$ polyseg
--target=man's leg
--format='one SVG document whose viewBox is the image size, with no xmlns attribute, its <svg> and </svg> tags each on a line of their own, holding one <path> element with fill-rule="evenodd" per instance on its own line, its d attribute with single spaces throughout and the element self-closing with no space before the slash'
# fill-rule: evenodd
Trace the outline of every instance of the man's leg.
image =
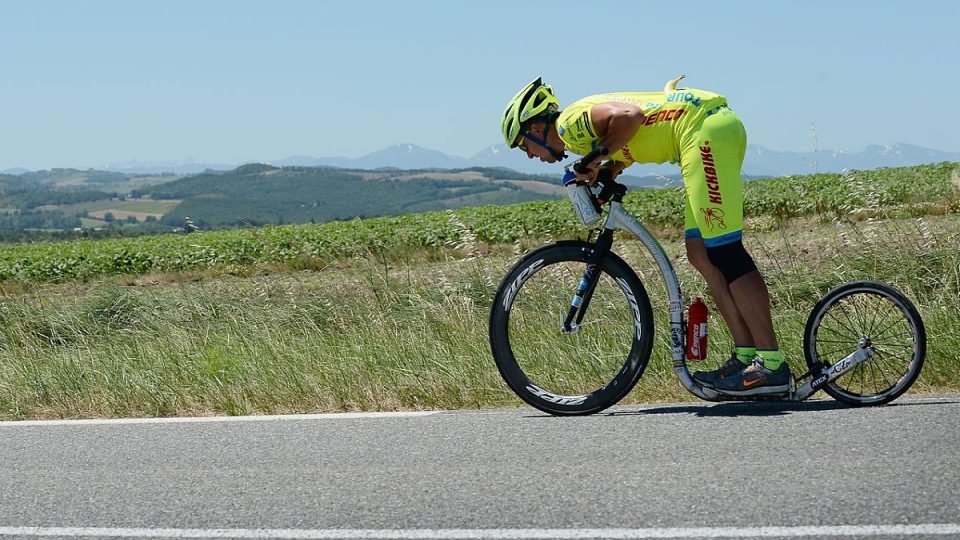
<svg viewBox="0 0 960 540">
<path fill-rule="evenodd" d="M 754 362 L 744 370 L 714 381 L 712 387 L 725 394 L 747 396 L 757 394 L 784 394 L 790 391 L 792 376 L 782 353 L 778 348 L 771 317 L 768 292 L 763 279 L 741 242 L 708 248 L 708 256 L 721 271 L 728 282 L 732 298 L 756 342 L 759 362 Z"/>
<path fill-rule="evenodd" d="M 768 290 L 759 270 L 755 270 L 746 274 L 729 284 L 729 290 L 739 313 L 741 314 L 758 350 L 775 350 L 779 348 L 772 323 Z"/>
<path fill-rule="evenodd" d="M 712 386 L 720 379 L 731 377 L 745 369 L 753 360 L 756 355 L 756 347 L 748 328 L 736 305 L 723 274 L 709 259 L 704 243 L 691 219 L 688 204 L 687 215 L 687 222 L 691 227 L 685 233 L 685 243 L 687 250 L 688 259 L 703 277 L 707 283 L 715 303 L 734 340 L 734 348 L 729 359 L 718 368 L 710 371 L 697 370 L 692 377 L 701 384 Z"/>
<path fill-rule="evenodd" d="M 772 323 L 768 292 L 761 276 L 742 242 L 743 210 L 743 193 L 740 175 L 746 144 L 746 135 L 742 124 L 733 112 L 726 108 L 721 108 L 706 118 L 686 144 L 681 159 L 689 208 L 685 221 L 693 221 L 696 225 L 686 227 L 685 237 L 689 240 L 694 233 L 701 238 L 708 262 L 719 272 L 734 308 L 728 312 L 738 314 L 738 318 L 725 319 L 732 333 L 750 336 L 761 362 L 755 362 L 743 370 L 734 371 L 735 363 L 730 362 L 723 374 L 709 381 L 717 390 L 736 395 L 785 392 L 789 390 L 791 376 L 777 345 Z M 701 271 L 712 291 L 720 288 L 709 281 L 720 282 L 703 263 L 706 272 Z M 746 332 L 738 327 L 739 323 L 746 327 Z"/>
<path fill-rule="evenodd" d="M 685 242 L 688 259 L 693 266 L 704 278 L 719 312 L 731 333 L 735 346 L 740 347 L 757 347 L 756 342 L 749 327 L 739 309 L 726 280 L 720 270 L 710 262 L 702 238 L 688 238 Z"/>
</svg>

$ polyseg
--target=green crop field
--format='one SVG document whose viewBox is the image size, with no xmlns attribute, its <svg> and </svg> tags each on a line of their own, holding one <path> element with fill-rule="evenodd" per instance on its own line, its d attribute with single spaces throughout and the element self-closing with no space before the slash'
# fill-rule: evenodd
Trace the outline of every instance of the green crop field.
<svg viewBox="0 0 960 540">
<path fill-rule="evenodd" d="M 0 281 L 55 282 L 91 279 L 102 275 L 230 268 L 255 264 L 284 264 L 294 267 L 319 267 L 370 252 L 383 256 L 416 249 L 434 249 L 474 240 L 490 244 L 512 243 L 532 238 L 565 237 L 584 233 L 566 199 L 501 206 L 489 206 L 348 221 L 111 240 L 44 243 L 14 246 L 0 250 Z M 754 181 L 745 184 L 745 208 L 748 224 L 761 231 L 789 218 L 812 216 L 820 220 L 892 218 L 942 214 L 957 211 L 960 201 L 960 166 L 952 162 L 933 165 L 858 172 L 843 175 L 825 174 Z M 655 229 L 677 229 L 682 226 L 682 191 L 673 188 L 630 191 L 624 205 L 647 225 Z"/>
</svg>

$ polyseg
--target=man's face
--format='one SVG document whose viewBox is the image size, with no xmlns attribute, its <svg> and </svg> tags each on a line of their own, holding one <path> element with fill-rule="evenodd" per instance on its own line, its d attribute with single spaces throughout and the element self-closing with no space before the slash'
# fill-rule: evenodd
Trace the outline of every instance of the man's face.
<svg viewBox="0 0 960 540">
<path fill-rule="evenodd" d="M 556 158 L 545 148 L 532 141 L 526 141 L 526 152 L 529 159 L 538 158 L 542 161 L 548 163 L 553 163 L 557 162 Z"/>
<path fill-rule="evenodd" d="M 542 161 L 548 163 L 555 163 L 557 160 L 548 149 L 526 136 L 530 132 L 537 140 L 544 140 L 544 125 L 541 123 L 535 123 L 526 130 L 521 133 L 519 144 L 519 148 L 526 153 L 529 159 L 538 158 Z"/>
</svg>

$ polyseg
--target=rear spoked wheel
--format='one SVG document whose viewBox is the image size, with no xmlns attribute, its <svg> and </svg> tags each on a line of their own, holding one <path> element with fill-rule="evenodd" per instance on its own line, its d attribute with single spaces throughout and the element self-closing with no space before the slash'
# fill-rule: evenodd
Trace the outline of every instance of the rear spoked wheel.
<svg viewBox="0 0 960 540">
<path fill-rule="evenodd" d="M 830 291 L 816 305 L 808 318 L 803 341 L 805 358 L 809 368 L 817 372 L 844 358 L 864 343 L 874 351 L 873 356 L 838 379 L 827 384 L 823 389 L 833 398 L 854 406 L 880 405 L 892 401 L 909 389 L 919 375 L 925 359 L 926 336 L 921 317 L 909 299 L 895 289 L 885 284 L 868 281 L 859 281 L 845 284 Z"/>
</svg>

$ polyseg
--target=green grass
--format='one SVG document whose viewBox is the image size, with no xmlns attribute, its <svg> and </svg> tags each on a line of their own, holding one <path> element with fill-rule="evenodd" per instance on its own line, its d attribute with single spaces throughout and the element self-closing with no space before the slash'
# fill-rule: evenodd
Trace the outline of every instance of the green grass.
<svg viewBox="0 0 960 540">
<path fill-rule="evenodd" d="M 321 270 L 275 271 L 269 266 L 248 266 L 235 276 L 209 271 L 105 278 L 95 282 L 58 284 L 5 283 L 0 300 L 0 417 L 6 419 L 276 413 L 323 411 L 476 408 L 520 405 L 501 380 L 491 358 L 487 337 L 487 320 L 491 299 L 500 279 L 522 250 L 522 244 L 493 246 L 466 237 L 455 250 L 443 250 L 424 257 L 413 252 L 386 259 L 367 252 Z M 960 215 L 913 219 L 821 224 L 814 218 L 747 234 L 747 244 L 770 283 L 776 328 L 795 373 L 803 372 L 800 339 L 809 309 L 826 290 L 845 281 L 868 278 L 890 282 L 912 298 L 923 315 L 928 331 L 928 362 L 913 391 L 955 391 L 960 389 L 960 332 L 956 332 L 960 314 Z M 649 260 L 629 241 L 621 238 L 616 249 L 639 271 L 651 296 L 657 320 L 653 358 L 646 374 L 626 402 L 693 399 L 675 380 L 669 360 L 665 294 Z M 682 258 L 678 234 L 661 238 L 673 258 L 686 297 L 707 296 L 704 286 Z M 713 363 L 725 358 L 731 343 L 712 308 L 710 347 Z"/>
</svg>

